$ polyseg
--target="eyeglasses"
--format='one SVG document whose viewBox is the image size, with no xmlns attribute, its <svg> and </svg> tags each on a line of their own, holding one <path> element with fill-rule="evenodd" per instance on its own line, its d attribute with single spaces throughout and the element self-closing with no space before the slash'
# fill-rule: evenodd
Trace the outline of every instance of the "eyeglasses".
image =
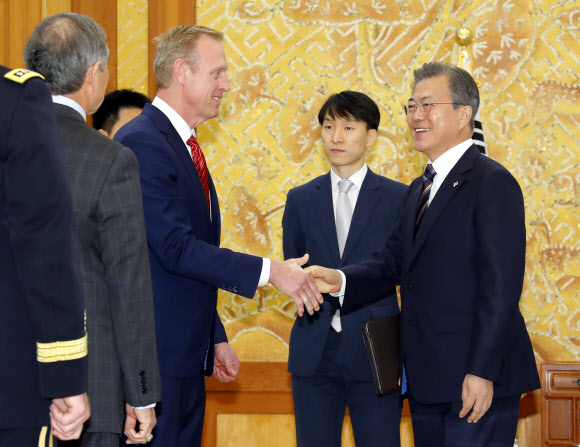
<svg viewBox="0 0 580 447">
<path fill-rule="evenodd" d="M 466 105 L 464 104 L 454 102 L 450 103 L 431 103 L 425 102 L 421 104 L 414 103 L 410 103 L 406 105 L 403 105 L 403 109 L 406 115 L 411 118 L 415 113 L 419 107 L 424 114 L 429 114 L 431 110 L 432 106 L 437 105 L 445 104 L 460 105 Z"/>
</svg>

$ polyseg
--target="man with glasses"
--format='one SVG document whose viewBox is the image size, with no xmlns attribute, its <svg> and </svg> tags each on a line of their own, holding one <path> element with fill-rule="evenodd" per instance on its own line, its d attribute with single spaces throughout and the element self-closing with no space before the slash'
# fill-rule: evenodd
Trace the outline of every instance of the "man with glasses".
<svg viewBox="0 0 580 447">
<path fill-rule="evenodd" d="M 479 105 L 478 88 L 471 76 L 461 68 L 440 63 L 429 63 L 414 72 L 414 90 L 404 109 L 416 150 L 430 158 L 424 175 L 412 183 L 397 227 L 384 249 L 365 262 L 344 268 L 340 271 L 314 266 L 310 270 L 322 292 L 339 292 L 342 310 L 347 311 L 370 302 L 394 284 L 401 285 L 402 311 L 401 326 L 403 360 L 408 382 L 408 392 L 416 447 L 512 447 L 517 425 L 520 395 L 540 387 L 532 346 L 518 304 L 523 284 L 526 239 L 523 197 L 517 181 L 504 167 L 480 153 L 472 141 L 473 121 Z"/>
</svg>

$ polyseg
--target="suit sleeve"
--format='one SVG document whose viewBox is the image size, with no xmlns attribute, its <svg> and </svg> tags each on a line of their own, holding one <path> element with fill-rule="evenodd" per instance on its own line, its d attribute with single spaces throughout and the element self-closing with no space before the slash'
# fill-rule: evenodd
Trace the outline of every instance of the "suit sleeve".
<svg viewBox="0 0 580 447">
<path fill-rule="evenodd" d="M 177 171 L 176 161 L 172 156 L 172 149 L 162 135 L 141 132 L 127 135 L 120 142 L 134 151 L 138 157 L 140 172 L 148 240 L 150 249 L 168 272 L 185 277 L 250 298 L 255 294 L 262 268 L 263 260 L 258 257 L 236 252 L 208 243 L 198 236 L 206 225 L 204 216 L 199 215 L 200 228 L 195 227 L 195 221 L 192 217 L 192 200 L 190 195 L 195 191 L 181 191 L 177 183 L 185 181 L 179 177 L 184 171 Z"/>
<path fill-rule="evenodd" d="M 405 188 L 406 194 L 401 195 L 404 199 L 401 206 L 402 210 L 392 232 L 388 238 L 384 248 L 378 250 L 367 260 L 341 268 L 346 277 L 346 286 L 342 309 L 346 311 L 362 307 L 379 299 L 387 294 L 396 286 L 400 284 L 401 274 L 403 223 L 403 217 L 406 211 L 405 207 L 411 206 L 408 198 L 411 192 L 411 188 Z"/>
<path fill-rule="evenodd" d="M 297 200 L 295 190 L 290 190 L 288 194 L 282 222 L 283 232 L 283 245 L 284 259 L 298 258 L 304 255 L 306 251 L 303 232 L 299 222 Z"/>
<path fill-rule="evenodd" d="M 66 183 L 63 164 L 58 152 L 59 145 L 49 92 L 41 81 L 32 80 L 21 86 L 22 92 L 13 112 L 11 121 L 8 125 L 5 141 L 1 141 L 2 179 L 0 190 L 4 190 L 4 213 L 10 232 L 10 248 L 3 248 L 12 252 L 25 299 L 29 306 L 34 334 L 37 341 L 37 357 L 39 364 L 42 395 L 47 398 L 63 397 L 81 394 L 87 390 L 87 342 L 84 324 L 84 306 L 76 267 L 77 263 L 73 232 L 72 202 Z"/>
<path fill-rule="evenodd" d="M 495 382 L 500 376 L 501 367 L 512 336 L 513 326 L 522 290 L 525 265 L 525 249 L 526 245 L 524 204 L 521 190 L 515 178 L 506 170 L 500 167 L 493 170 L 483 182 L 486 188 L 480 188 L 476 206 L 476 215 L 474 221 L 478 249 L 477 253 L 476 268 L 479 273 L 479 294 L 477 298 L 470 349 L 470 356 L 466 372 Z"/>
<path fill-rule="evenodd" d="M 125 400 L 133 406 L 145 406 L 160 400 L 159 374 L 155 338 L 153 301 L 140 185 L 137 160 L 130 150 L 123 148 L 118 154 L 111 166 L 101 192 L 99 203 L 99 240 L 101 247 L 106 280 L 109 291 L 111 313 L 114 325 L 116 345 L 124 376 Z"/>
</svg>

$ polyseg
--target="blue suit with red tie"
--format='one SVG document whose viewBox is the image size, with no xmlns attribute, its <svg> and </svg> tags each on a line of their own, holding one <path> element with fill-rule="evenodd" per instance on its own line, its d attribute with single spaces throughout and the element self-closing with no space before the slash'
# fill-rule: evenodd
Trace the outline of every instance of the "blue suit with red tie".
<svg viewBox="0 0 580 447">
<path fill-rule="evenodd" d="M 213 346 L 228 339 L 216 309 L 218 287 L 245 297 L 253 297 L 257 287 L 263 263 L 262 258 L 235 252 L 219 247 L 221 226 L 219 203 L 211 176 L 209 180 L 211 215 L 201 181 L 185 144 L 167 116 L 155 106 L 147 104 L 140 115 L 120 129 L 114 138 L 135 152 L 139 162 L 154 297 L 157 344 L 162 382 L 162 393 L 157 430 L 153 443 L 159 445 L 200 445 L 205 404 L 205 387 L 203 374 L 211 375 L 213 371 Z M 168 429 L 177 426 L 187 427 L 183 439 L 176 439 L 178 429 Z M 179 414 L 172 413 L 180 408 Z"/>
</svg>

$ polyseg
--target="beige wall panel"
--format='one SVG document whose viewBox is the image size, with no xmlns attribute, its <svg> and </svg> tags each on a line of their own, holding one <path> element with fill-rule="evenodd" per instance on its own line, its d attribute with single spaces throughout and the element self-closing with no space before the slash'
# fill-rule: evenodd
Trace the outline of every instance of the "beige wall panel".
<svg viewBox="0 0 580 447">
<path fill-rule="evenodd" d="M 18 1 L 6 0 L 0 0 L 0 23 L 2 36 L 0 56 L 0 63 L 8 66 L 12 68 L 20 68 L 24 67 L 24 62 L 22 56 L 23 49 L 35 26 L 41 20 L 42 14 L 42 5 L 40 0 L 22 0 Z"/>
<path fill-rule="evenodd" d="M 0 64 L 9 66 L 8 56 L 9 40 L 8 14 L 8 0 L 0 0 Z"/>
<path fill-rule="evenodd" d="M 148 95 L 148 0 L 117 0 L 117 26 L 118 30 L 117 43 L 118 65 L 117 69 L 118 79 L 118 89 L 126 88 L 135 90 Z"/>
<path fill-rule="evenodd" d="M 217 440 L 216 447 L 228 447 L 245 445 L 255 447 L 296 447 L 294 415 L 234 414 L 223 414 L 217 416 Z M 401 447 L 413 447 L 413 440 L 411 422 L 409 416 L 403 416 L 401 426 Z M 349 415 L 346 415 L 342 433 L 342 447 L 355 447 L 354 437 Z"/>
<path fill-rule="evenodd" d="M 110 77 L 107 86 L 107 91 L 115 90 L 117 87 L 117 0 L 101 0 L 97 1 L 91 0 L 72 0 L 72 12 L 83 14 L 91 17 L 105 29 L 107 36 L 107 43 L 110 50 L 110 54 L 108 66 Z"/>
<path fill-rule="evenodd" d="M 153 38 L 170 29 L 179 25 L 196 23 L 196 2 L 192 0 L 149 0 L 148 4 L 149 18 L 149 73 L 152 73 L 148 80 L 149 90 L 149 97 L 155 96 L 156 87 L 152 67 L 155 45 L 152 41 Z"/>
<path fill-rule="evenodd" d="M 72 12 L 72 0 L 43 0 L 43 18 L 51 16 L 59 13 L 66 12 Z"/>
</svg>

